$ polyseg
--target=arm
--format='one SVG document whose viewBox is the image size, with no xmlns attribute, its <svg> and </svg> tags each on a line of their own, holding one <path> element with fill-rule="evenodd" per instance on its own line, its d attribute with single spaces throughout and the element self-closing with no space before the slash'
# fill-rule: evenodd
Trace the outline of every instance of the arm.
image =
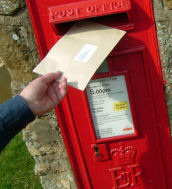
<svg viewBox="0 0 172 189">
<path fill-rule="evenodd" d="M 67 92 L 67 82 L 66 78 L 62 78 L 60 82 L 55 81 L 61 76 L 60 72 L 55 72 L 57 73 L 51 73 L 41 77 L 33 81 L 17 96 L 7 101 L 1 105 L 0 106 L 0 152 L 16 134 L 30 122 L 34 120 L 35 116 L 39 116 L 50 111 L 57 106 L 60 102 L 65 96 Z"/>
<path fill-rule="evenodd" d="M 34 120 L 35 118 L 34 114 L 33 113 L 28 106 L 22 97 L 18 95 L 18 96 L 15 97 L 11 99 L 0 105 L 0 151 L 5 147 L 14 136 L 30 122 Z"/>
</svg>

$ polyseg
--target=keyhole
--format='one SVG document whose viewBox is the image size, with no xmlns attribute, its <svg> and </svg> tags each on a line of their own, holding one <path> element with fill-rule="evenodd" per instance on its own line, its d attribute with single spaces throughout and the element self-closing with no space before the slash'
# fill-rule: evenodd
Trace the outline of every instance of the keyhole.
<svg viewBox="0 0 172 189">
<path fill-rule="evenodd" d="M 96 156 L 99 157 L 100 157 L 99 151 L 99 147 L 97 146 L 95 146 L 94 149 L 96 153 Z"/>
<path fill-rule="evenodd" d="M 98 146 L 94 146 L 94 148 L 95 152 L 99 152 L 99 147 Z"/>
</svg>

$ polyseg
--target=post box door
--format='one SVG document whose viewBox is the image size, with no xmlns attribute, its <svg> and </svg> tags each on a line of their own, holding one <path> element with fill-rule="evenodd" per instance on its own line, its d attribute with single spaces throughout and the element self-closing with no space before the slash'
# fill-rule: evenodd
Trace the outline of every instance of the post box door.
<svg viewBox="0 0 172 189">
<path fill-rule="evenodd" d="M 156 127 L 154 119 L 151 98 L 148 89 L 148 82 L 146 78 L 144 66 L 144 58 L 145 48 L 141 51 L 129 53 L 121 52 L 116 55 L 108 57 L 107 61 L 109 65 L 109 72 L 104 74 L 97 74 L 92 85 L 87 87 L 85 94 L 80 94 L 76 89 L 69 89 L 69 98 L 71 107 L 75 121 L 81 147 L 90 179 L 90 187 L 102 189 L 109 188 L 128 188 L 132 187 L 141 189 L 142 188 L 157 188 L 165 188 L 165 184 L 164 171 L 162 167 L 162 159 L 159 147 L 159 142 L 156 133 Z M 117 107 L 118 115 L 114 114 L 112 118 L 107 107 L 113 111 L 114 106 L 113 102 L 123 103 Z M 109 98 L 107 92 L 109 92 L 110 98 L 117 96 L 117 99 L 113 99 L 106 108 Z M 119 94 L 112 94 L 114 93 L 125 93 L 126 96 L 121 98 Z M 95 125 L 100 125 L 98 129 L 97 134 L 95 131 Z M 93 116 L 99 116 L 95 122 Z M 124 124 L 120 122 L 121 119 L 126 120 Z M 126 109 L 130 109 L 128 113 L 126 113 Z M 126 125 L 129 119 L 130 125 Z M 101 127 L 102 123 L 106 127 Z M 101 88 L 104 84 L 105 88 Z M 116 134 L 116 130 L 120 130 Z"/>
</svg>

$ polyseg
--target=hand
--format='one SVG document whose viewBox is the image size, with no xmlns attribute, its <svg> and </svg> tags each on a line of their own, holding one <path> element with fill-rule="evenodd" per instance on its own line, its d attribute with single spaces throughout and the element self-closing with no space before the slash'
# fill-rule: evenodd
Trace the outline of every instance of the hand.
<svg viewBox="0 0 172 189">
<path fill-rule="evenodd" d="M 67 93 L 67 79 L 64 77 L 62 78 L 60 82 L 56 81 L 61 75 L 61 73 L 60 72 L 56 72 L 54 73 L 50 73 L 43 76 L 32 81 L 20 94 L 20 96 L 22 96 L 27 103 L 34 114 L 35 116 L 39 116 L 50 111 L 57 106 Z"/>
</svg>

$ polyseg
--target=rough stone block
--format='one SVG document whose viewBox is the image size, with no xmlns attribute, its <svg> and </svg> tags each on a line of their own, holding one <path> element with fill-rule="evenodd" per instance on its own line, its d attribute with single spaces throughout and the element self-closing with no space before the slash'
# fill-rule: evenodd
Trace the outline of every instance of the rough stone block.
<svg viewBox="0 0 172 189">
<path fill-rule="evenodd" d="M 167 2 L 167 8 L 170 10 L 172 10 L 172 0 L 171 0 Z"/>
<path fill-rule="evenodd" d="M 19 11 L 19 8 L 22 8 L 25 4 L 25 2 L 21 0 L 12 0 L 14 1 L 8 0 L 0 0 L 0 14 L 3 15 L 10 15 L 14 14 L 18 9 Z"/>
<path fill-rule="evenodd" d="M 40 119 L 36 120 L 33 124 L 32 129 L 36 134 L 40 143 L 43 145 L 46 145 L 51 143 L 57 141 L 57 131 L 54 129 L 52 127 L 47 120 L 38 120 Z"/>
<path fill-rule="evenodd" d="M 0 103 L 1 103 L 10 98 L 11 96 L 11 78 L 8 71 L 5 66 L 5 65 L 2 64 L 0 59 Z"/>
</svg>

